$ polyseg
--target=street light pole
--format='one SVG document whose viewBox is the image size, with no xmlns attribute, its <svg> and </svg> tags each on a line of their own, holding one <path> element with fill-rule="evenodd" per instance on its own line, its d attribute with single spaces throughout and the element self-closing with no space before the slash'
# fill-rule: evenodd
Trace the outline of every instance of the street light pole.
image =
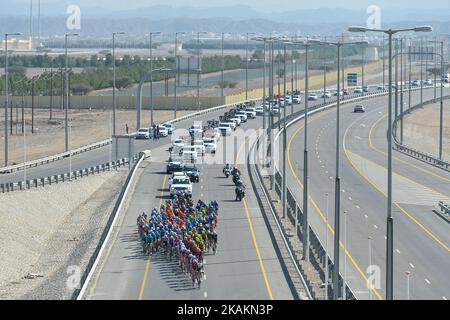
<svg viewBox="0 0 450 320">
<path fill-rule="evenodd" d="M 246 74 L 245 72 L 246 78 L 246 91 L 245 100 L 248 100 L 248 73 L 249 63 L 248 52 L 249 38 L 249 34 L 247 31 L 246 36 Z"/>
<path fill-rule="evenodd" d="M 222 100 L 224 100 L 224 34 L 222 31 L 221 38 L 221 55 L 222 59 L 221 66 L 221 97 L 222 103 L 226 103 Z"/>
<path fill-rule="evenodd" d="M 286 122 L 286 111 L 287 107 L 286 86 L 286 66 L 287 52 L 286 48 L 287 44 L 285 42 L 284 45 L 284 98 L 283 125 L 284 130 L 283 131 L 283 151 L 284 149 L 283 156 L 283 197 L 282 201 L 283 207 L 283 213 L 282 215 L 284 220 L 286 218 L 287 204 L 287 197 L 286 192 L 287 194 L 286 179 L 286 156 L 287 140 L 287 136 L 286 129 L 287 131 Z M 292 93 L 291 96 L 292 98 Z"/>
<path fill-rule="evenodd" d="M 386 300 L 393 300 L 394 296 L 393 288 L 393 227 L 392 204 L 392 142 L 393 138 L 392 133 L 392 60 L 392 43 L 393 35 L 400 32 L 407 32 L 411 31 L 418 32 L 430 32 L 434 29 L 429 26 L 420 26 L 415 28 L 405 29 L 399 29 L 395 30 L 391 29 L 386 30 L 376 29 L 371 29 L 363 27 L 350 27 L 349 32 L 383 32 L 389 36 L 389 88 L 388 111 L 388 151 L 387 196 L 387 230 L 386 253 Z"/>
<path fill-rule="evenodd" d="M 153 72 L 151 72 L 150 75 L 150 99 L 151 119 L 151 126 L 155 125 L 154 124 L 154 114 L 153 95 Z M 150 52 L 150 70 L 153 70 L 153 35 L 158 35 L 162 33 L 160 32 L 150 32 L 149 38 L 150 42 L 149 46 Z"/>
<path fill-rule="evenodd" d="M 439 159 L 442 160 L 443 146 L 443 111 L 444 107 L 443 96 L 443 86 L 444 64 L 445 64 L 444 57 L 444 41 L 439 41 L 435 40 L 434 42 L 441 45 L 440 51 L 441 67 L 440 74 L 441 72 L 440 87 L 440 112 L 439 139 Z M 435 79 L 435 83 L 436 85 L 436 81 Z M 437 72 L 437 67 L 436 70 Z M 437 73 L 436 71 L 435 74 Z"/>
<path fill-rule="evenodd" d="M 177 117 L 177 77 L 179 69 L 177 68 L 179 67 L 178 62 L 177 49 L 178 51 L 178 34 L 183 35 L 186 33 L 184 32 L 176 32 L 175 35 L 175 46 L 174 50 L 175 64 L 175 68 L 174 87 L 174 119 L 178 118 Z"/>
<path fill-rule="evenodd" d="M 78 34 L 74 33 L 72 34 L 65 34 L 65 89 L 66 93 L 65 110 L 65 151 L 68 152 L 69 150 L 69 146 L 68 117 L 68 110 L 69 104 L 68 106 L 70 92 L 69 94 L 69 88 L 68 67 L 68 48 L 67 44 L 68 40 L 68 37 L 73 36 L 78 36 Z"/>
<path fill-rule="evenodd" d="M 113 35 L 112 47 L 113 63 L 113 125 L 112 132 L 113 136 L 116 136 L 116 68 L 115 49 L 115 36 L 124 34 L 124 32 L 114 32 Z"/>
<path fill-rule="evenodd" d="M 22 34 L 20 33 L 6 33 L 5 36 L 5 99 L 6 97 L 5 106 L 5 144 L 4 148 L 6 149 L 4 150 L 5 156 L 5 168 L 8 164 L 8 148 L 9 150 L 8 141 L 8 118 L 9 96 L 9 91 L 8 62 L 8 37 L 11 36 L 18 36 Z"/>
<path fill-rule="evenodd" d="M 340 137 L 340 111 L 341 97 L 340 93 L 341 89 L 341 71 L 342 49 L 345 45 L 366 45 L 368 41 L 363 41 L 348 43 L 341 42 L 315 41 L 311 40 L 311 42 L 324 45 L 334 45 L 337 49 L 337 89 L 336 112 L 336 153 L 335 166 L 336 170 L 335 177 L 335 211 L 334 252 L 333 283 L 333 299 L 336 300 L 339 298 L 339 280 L 340 258 L 340 247 L 339 243 L 340 237 L 340 188 L 341 181 L 340 174 L 340 154 L 341 150 Z"/>
</svg>

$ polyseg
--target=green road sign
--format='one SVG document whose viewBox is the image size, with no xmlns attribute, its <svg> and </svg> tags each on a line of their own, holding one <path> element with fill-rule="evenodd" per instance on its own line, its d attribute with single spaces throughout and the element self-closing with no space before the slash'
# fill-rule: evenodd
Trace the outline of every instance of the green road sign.
<svg viewBox="0 0 450 320">
<path fill-rule="evenodd" d="M 347 73 L 347 84 L 349 87 L 353 87 L 358 85 L 358 74 L 356 73 Z"/>
</svg>

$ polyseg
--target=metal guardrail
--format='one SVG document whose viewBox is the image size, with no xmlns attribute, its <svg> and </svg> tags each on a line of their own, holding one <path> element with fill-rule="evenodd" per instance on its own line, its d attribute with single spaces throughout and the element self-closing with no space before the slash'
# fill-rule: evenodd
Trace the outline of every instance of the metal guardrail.
<svg viewBox="0 0 450 320">
<path fill-rule="evenodd" d="M 443 201 L 439 201 L 438 206 L 439 210 L 445 215 L 450 218 L 450 205 L 445 205 Z"/>
<path fill-rule="evenodd" d="M 28 190 L 32 188 L 44 187 L 45 185 L 49 185 L 56 184 L 72 180 L 72 179 L 77 180 L 87 176 L 102 172 L 109 171 L 120 167 L 125 165 L 129 163 L 128 158 L 123 158 L 116 161 L 110 162 L 103 164 L 69 172 L 62 174 L 53 175 L 45 177 L 33 179 L 17 182 L 12 183 L 0 184 L 0 193 L 7 193 L 11 192 L 18 191 Z M 132 161 L 136 160 L 137 156 L 136 155 L 132 157 Z"/>
<path fill-rule="evenodd" d="M 436 99 L 431 99 L 419 104 L 414 106 L 409 109 L 398 115 L 394 121 L 393 126 L 393 135 L 394 149 L 402 153 L 412 157 L 416 159 L 427 163 L 442 169 L 450 172 L 450 162 L 440 159 L 436 156 L 416 149 L 401 143 L 397 140 L 396 132 L 397 132 L 398 123 L 405 114 L 408 114 L 418 108 L 420 108 L 426 105 L 431 104 L 436 102 Z M 450 99 L 450 96 L 445 96 L 444 99 Z"/>
<path fill-rule="evenodd" d="M 278 217 L 276 213 L 276 210 L 270 200 L 270 197 L 267 189 L 263 182 L 263 177 L 259 169 L 257 156 L 258 152 L 254 152 L 254 161 L 255 165 L 253 167 L 256 174 L 257 179 L 265 198 L 268 200 L 269 208 L 271 212 L 275 222 L 277 228 L 281 234 L 283 242 L 287 248 L 288 253 L 290 259 L 293 263 L 295 271 L 298 275 L 305 290 L 307 298 L 311 300 L 315 299 L 315 295 L 313 290 L 311 290 L 311 285 L 307 278 L 304 275 L 305 273 L 301 265 L 298 261 L 295 251 L 288 237 L 285 229 L 283 223 L 280 222 Z M 252 171 L 250 167 L 250 157 L 247 165 L 252 183 L 253 185 L 255 183 L 253 178 Z M 266 223 L 272 228 L 273 228 L 267 216 L 265 216 Z M 259 143 L 256 143 L 252 148 L 256 145 L 259 150 Z M 273 233 L 273 229 L 271 232 Z"/>
<path fill-rule="evenodd" d="M 116 201 L 112 212 L 105 227 L 98 243 L 80 279 L 79 286 L 73 293 L 71 297 L 72 300 L 77 300 L 82 299 L 88 284 L 98 263 L 102 253 L 107 243 L 110 236 L 119 212 L 122 207 L 125 198 L 129 189 L 130 184 L 135 174 L 138 167 L 145 157 L 144 152 L 141 152 L 138 159 L 129 173 L 118 197 Z"/>
<path fill-rule="evenodd" d="M 321 276 L 324 278 L 326 261 L 328 258 L 328 266 L 329 270 L 328 279 L 331 279 L 334 264 L 317 235 L 314 231 L 311 225 L 309 227 L 310 249 L 315 261 L 313 261 L 316 267 L 320 267 L 322 272 Z M 300 243 L 303 241 L 302 226 L 302 219 L 303 215 L 302 208 L 289 188 L 286 186 L 287 192 L 286 197 L 288 205 L 287 215 L 292 223 L 295 224 L 295 214 L 297 214 L 298 229 L 297 232 Z M 344 99 L 340 104 L 346 104 L 364 100 L 368 98 L 373 98 L 383 96 L 388 94 L 387 90 L 384 91 L 354 95 L 350 98 Z M 312 114 L 323 111 L 336 106 L 336 101 L 329 103 L 323 103 L 310 108 L 309 107 L 308 114 Z M 275 169 L 274 189 L 279 197 L 282 198 L 282 177 L 278 169 Z M 300 120 L 304 117 L 304 110 L 301 110 L 288 116 L 287 115 L 288 127 Z M 346 300 L 356 300 L 356 296 L 350 287 L 345 283 Z M 339 274 L 339 296 L 342 295 L 344 280 L 341 274 Z M 333 289 L 330 284 L 328 287 L 328 295 L 329 297 L 333 295 Z M 315 296 L 311 284 L 306 280 L 312 295 Z M 277 140 L 282 132 L 283 128 L 276 135 L 275 141 Z M 414 88 L 412 91 L 420 90 L 420 88 Z M 278 124 L 277 122 L 273 126 L 274 129 Z M 258 172 L 260 167 L 256 165 Z M 270 144 L 267 148 L 271 148 Z"/>
<path fill-rule="evenodd" d="M 331 282 L 334 265 L 332 259 L 327 253 L 324 246 L 310 224 L 309 229 L 310 254 L 314 259 L 313 264 L 320 268 L 321 277 L 325 278 L 325 273 L 326 261 L 328 258 L 328 278 Z M 297 215 L 297 233 L 299 241 L 303 243 L 303 216 L 302 207 L 296 199 L 289 187 L 286 187 L 287 193 L 286 192 L 287 206 L 287 216 L 292 224 L 295 225 L 296 213 Z M 275 190 L 280 199 L 282 196 L 282 178 L 277 169 L 275 176 Z M 355 295 L 350 287 L 345 283 L 346 300 L 357 300 Z M 340 289 L 339 295 L 341 297 L 344 280 L 341 274 L 339 276 Z M 331 283 L 328 286 L 328 297 L 333 296 L 333 289 Z M 310 292 L 314 292 L 312 285 L 308 282 Z"/>
<path fill-rule="evenodd" d="M 18 164 L 6 167 L 0 168 L 0 174 L 13 173 L 13 172 L 22 170 L 25 168 L 37 167 L 37 166 L 45 164 L 66 158 L 72 155 L 80 154 L 82 153 L 108 145 L 112 143 L 112 139 L 108 139 L 102 141 L 91 144 L 66 152 L 47 157 L 35 160 L 29 161 L 24 164 Z"/>
</svg>

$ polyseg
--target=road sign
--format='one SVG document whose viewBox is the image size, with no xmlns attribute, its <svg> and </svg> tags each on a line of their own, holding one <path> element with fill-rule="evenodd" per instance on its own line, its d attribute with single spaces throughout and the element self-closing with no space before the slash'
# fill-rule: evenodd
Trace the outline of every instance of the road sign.
<svg viewBox="0 0 450 320">
<path fill-rule="evenodd" d="M 347 76 L 347 84 L 349 87 L 353 87 L 358 85 L 358 74 L 356 73 L 348 73 Z"/>
</svg>

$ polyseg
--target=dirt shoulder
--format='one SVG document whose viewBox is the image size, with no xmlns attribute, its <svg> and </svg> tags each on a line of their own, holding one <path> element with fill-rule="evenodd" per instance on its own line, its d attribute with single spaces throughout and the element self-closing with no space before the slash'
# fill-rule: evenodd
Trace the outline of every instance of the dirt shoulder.
<svg viewBox="0 0 450 320">
<path fill-rule="evenodd" d="M 422 108 L 417 109 L 405 117 L 404 124 L 404 144 L 427 153 L 438 155 L 439 145 L 439 137 L 440 123 L 439 119 L 440 109 L 440 103 L 427 105 Z M 443 158 L 448 161 L 450 158 L 450 120 L 450 109 L 444 106 L 443 146 Z M 448 101 L 444 101 L 444 104 L 448 104 Z"/>
</svg>

